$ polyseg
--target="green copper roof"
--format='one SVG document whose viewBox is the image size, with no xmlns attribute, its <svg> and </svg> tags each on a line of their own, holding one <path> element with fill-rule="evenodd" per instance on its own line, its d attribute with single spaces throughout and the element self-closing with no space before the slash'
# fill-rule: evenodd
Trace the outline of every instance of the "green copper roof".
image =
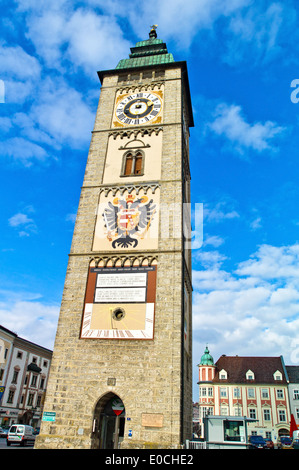
<svg viewBox="0 0 299 470">
<path fill-rule="evenodd" d="M 205 351 L 201 358 L 199 365 L 214 365 L 214 362 L 213 357 L 209 354 L 209 350 L 207 346 L 205 349 Z"/>
<path fill-rule="evenodd" d="M 131 53 L 128 59 L 121 59 L 115 69 L 121 69 L 163 64 L 173 63 L 174 59 L 172 54 L 168 53 L 166 45 L 161 39 L 157 39 L 151 32 L 150 34 L 150 38 L 147 40 L 137 42 L 135 46 L 131 48 Z"/>
</svg>

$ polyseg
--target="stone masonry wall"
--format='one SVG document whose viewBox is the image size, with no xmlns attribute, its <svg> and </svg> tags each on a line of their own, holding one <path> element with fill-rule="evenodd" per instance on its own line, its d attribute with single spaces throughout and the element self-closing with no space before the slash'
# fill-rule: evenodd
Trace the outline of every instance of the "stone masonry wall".
<svg viewBox="0 0 299 470">
<path fill-rule="evenodd" d="M 66 276 L 49 380 L 44 407 L 44 412 L 56 412 L 55 422 L 42 422 L 41 432 L 36 441 L 36 448 L 91 448 L 94 411 L 99 399 L 110 391 L 122 398 L 133 432 L 133 437 L 129 439 L 126 434 L 121 448 L 180 448 L 182 386 L 181 382 L 182 352 L 182 249 L 180 213 L 174 224 L 170 224 L 170 238 L 164 238 L 160 232 L 159 248 L 150 253 L 157 258 L 157 281 L 154 340 L 111 340 L 79 339 L 89 263 L 94 254 L 91 250 L 100 188 L 104 166 L 117 82 L 117 75 L 105 77 L 102 89 L 90 147 Z M 165 204 L 182 203 L 181 108 L 181 91 L 180 68 L 166 70 L 163 139 L 162 174 L 160 184 L 160 202 Z M 148 427 L 142 425 L 142 413 L 163 414 L 163 427 Z M 184 399 L 187 415 L 192 404 L 191 369 L 188 374 L 184 372 L 186 382 Z M 189 417 L 184 426 L 184 434 L 188 436 L 190 426 Z M 126 256 L 139 254 L 133 250 L 126 250 Z M 115 378 L 114 385 L 107 384 L 109 378 Z M 104 255 L 116 255 L 112 250 Z"/>
</svg>

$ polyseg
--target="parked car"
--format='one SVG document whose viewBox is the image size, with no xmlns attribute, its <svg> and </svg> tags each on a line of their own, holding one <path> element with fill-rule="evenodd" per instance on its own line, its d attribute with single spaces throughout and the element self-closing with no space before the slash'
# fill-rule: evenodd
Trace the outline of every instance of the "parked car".
<svg viewBox="0 0 299 470">
<path fill-rule="evenodd" d="M 250 447 L 251 448 L 263 448 L 263 449 L 267 448 L 267 445 L 265 439 L 260 435 L 253 435 L 249 437 Z"/>
<path fill-rule="evenodd" d="M 281 449 L 292 449 L 292 441 L 290 437 L 288 436 L 280 436 L 278 440 L 278 448 Z"/>
<path fill-rule="evenodd" d="M 11 426 L 7 435 L 7 446 L 10 446 L 12 444 L 21 444 L 19 445 L 24 446 L 27 444 L 34 444 L 35 440 L 34 430 L 33 427 L 27 425 L 17 424 Z"/>
<path fill-rule="evenodd" d="M 294 439 L 292 443 L 293 450 L 294 449 L 299 449 L 299 439 Z"/>
<path fill-rule="evenodd" d="M 270 449 L 274 449 L 274 444 L 272 440 L 268 438 L 266 440 L 265 438 L 267 448 Z"/>
<path fill-rule="evenodd" d="M 8 429 L 6 428 L 4 428 L 0 427 L 0 438 L 6 438 L 8 433 Z"/>
</svg>

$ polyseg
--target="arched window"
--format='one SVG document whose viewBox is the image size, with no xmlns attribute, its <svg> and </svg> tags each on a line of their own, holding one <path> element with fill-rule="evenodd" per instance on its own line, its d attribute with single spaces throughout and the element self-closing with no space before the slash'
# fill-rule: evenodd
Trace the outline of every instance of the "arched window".
<svg viewBox="0 0 299 470">
<path fill-rule="evenodd" d="M 123 157 L 123 160 L 121 176 L 142 176 L 144 173 L 144 155 L 142 151 L 138 150 L 136 151 L 130 151 L 125 153 Z"/>
<path fill-rule="evenodd" d="M 126 155 L 125 163 L 124 176 L 128 176 L 131 175 L 132 171 L 133 163 L 133 157 L 131 153 L 130 153 Z"/>
</svg>

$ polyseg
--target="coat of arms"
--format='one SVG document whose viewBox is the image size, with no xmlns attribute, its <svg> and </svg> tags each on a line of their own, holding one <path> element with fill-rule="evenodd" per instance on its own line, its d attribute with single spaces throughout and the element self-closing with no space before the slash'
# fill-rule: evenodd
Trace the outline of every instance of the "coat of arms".
<svg viewBox="0 0 299 470">
<path fill-rule="evenodd" d="M 115 197 L 113 201 L 108 203 L 108 207 L 105 208 L 102 214 L 107 232 L 107 237 L 110 242 L 112 242 L 112 248 L 135 248 L 138 244 L 139 239 L 144 237 L 150 226 L 156 211 L 156 206 L 153 202 L 153 199 L 149 200 L 147 196 L 143 196 L 139 198 L 130 194 L 126 197 L 122 198 Z"/>
</svg>

